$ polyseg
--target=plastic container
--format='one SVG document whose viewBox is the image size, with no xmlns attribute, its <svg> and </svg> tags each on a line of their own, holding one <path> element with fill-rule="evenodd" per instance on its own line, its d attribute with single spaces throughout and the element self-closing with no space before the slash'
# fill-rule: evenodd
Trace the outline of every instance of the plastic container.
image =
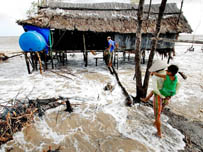
<svg viewBox="0 0 203 152">
<path fill-rule="evenodd" d="M 45 49 L 46 45 L 46 42 L 43 36 L 39 33 L 35 31 L 29 31 L 24 33 L 20 36 L 19 40 L 19 44 L 22 50 L 26 52 L 30 52 L 41 51 L 44 49 Z"/>
</svg>

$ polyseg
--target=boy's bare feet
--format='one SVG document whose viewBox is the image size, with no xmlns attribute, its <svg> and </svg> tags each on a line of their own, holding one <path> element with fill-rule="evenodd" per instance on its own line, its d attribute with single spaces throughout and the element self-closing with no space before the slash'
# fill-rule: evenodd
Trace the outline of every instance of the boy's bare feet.
<svg viewBox="0 0 203 152">
<path fill-rule="evenodd" d="M 156 120 L 153 124 L 154 127 L 156 127 Z"/>
<path fill-rule="evenodd" d="M 153 134 L 156 135 L 154 136 L 161 138 L 162 138 L 162 134 L 158 132 L 157 132 Z"/>
<path fill-rule="evenodd" d="M 145 102 L 149 101 L 145 98 L 140 98 L 141 101 Z"/>
<path fill-rule="evenodd" d="M 157 136 L 160 138 L 162 138 L 162 136 L 161 132 L 157 132 Z"/>
</svg>

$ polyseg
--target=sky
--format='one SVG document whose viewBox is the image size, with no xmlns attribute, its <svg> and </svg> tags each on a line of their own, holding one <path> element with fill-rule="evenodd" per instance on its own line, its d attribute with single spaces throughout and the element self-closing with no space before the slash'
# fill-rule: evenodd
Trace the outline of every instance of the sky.
<svg viewBox="0 0 203 152">
<path fill-rule="evenodd" d="M 19 36 L 24 32 L 22 27 L 17 24 L 15 20 L 21 19 L 25 19 L 26 17 L 26 12 L 31 6 L 31 2 L 36 1 L 38 0 L 17 0 L 19 1 L 11 0 L 1 0 L 0 5 L 0 36 Z M 203 9 L 202 11 L 203 5 L 203 0 L 184 0 L 183 9 L 184 16 L 185 16 L 191 26 L 193 30 L 193 34 L 203 34 Z M 138 0 L 65 0 L 63 1 L 72 2 L 100 2 L 121 2 L 140 1 Z M 168 0 L 167 3 L 172 2 L 176 2 L 179 8 L 180 8 L 180 6 L 181 0 Z M 161 1 L 159 0 L 152 0 L 153 3 L 157 3 Z M 149 0 L 145 0 L 145 4 L 149 4 Z"/>
</svg>

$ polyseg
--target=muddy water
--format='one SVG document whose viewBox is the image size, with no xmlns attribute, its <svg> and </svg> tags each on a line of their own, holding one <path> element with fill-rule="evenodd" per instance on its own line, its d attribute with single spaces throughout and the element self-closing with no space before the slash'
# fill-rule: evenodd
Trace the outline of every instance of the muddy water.
<svg viewBox="0 0 203 152">
<path fill-rule="evenodd" d="M 79 151 L 85 151 L 83 152 L 92 151 L 103 151 L 107 152 L 112 151 L 142 151 L 144 152 L 149 151 L 147 147 L 139 142 L 125 137 L 120 134 L 116 128 L 116 122 L 114 118 L 110 115 L 102 112 L 94 112 L 96 107 L 92 106 L 88 107 L 85 105 L 80 106 L 81 111 L 88 108 L 88 111 L 82 115 L 77 113 L 69 114 L 61 111 L 59 114 L 57 111 L 47 113 L 43 121 L 38 118 L 35 119 L 35 124 L 25 127 L 21 133 L 24 139 L 18 139 L 19 135 L 15 136 L 13 141 L 9 142 L 6 147 L 13 147 L 13 152 L 34 151 L 38 151 L 47 150 L 50 146 L 54 149 L 58 148 L 59 144 L 62 152 L 72 151 L 70 152 Z"/>
<path fill-rule="evenodd" d="M 156 129 L 152 126 L 154 119 L 152 109 L 135 104 L 132 108 L 128 108 L 123 105 L 125 99 L 113 76 L 111 76 L 101 60 L 96 68 L 95 64 L 95 60 L 90 58 L 89 64 L 88 68 L 84 68 L 82 63 L 83 59 L 76 56 L 69 58 L 69 63 L 72 65 L 67 68 L 76 76 L 65 74 L 72 79 L 66 79 L 55 75 L 47 70 L 42 76 L 37 71 L 31 75 L 27 75 L 24 58 L 17 57 L 0 64 L 0 95 L 4 102 L 17 97 L 22 99 L 28 96 L 33 99 L 40 98 L 46 98 L 62 96 L 72 97 L 71 104 L 76 102 L 81 105 L 74 107 L 74 113 L 68 114 L 63 111 L 65 107 L 61 107 L 48 111 L 42 119 L 35 117 L 35 122 L 29 126 L 24 128 L 23 131 L 16 133 L 13 140 L 1 147 L 0 152 L 10 148 L 14 151 L 40 151 L 47 150 L 50 145 L 54 149 L 60 146 L 62 151 L 113 151 L 176 151 L 184 147 L 183 136 L 175 129 L 170 126 L 167 122 L 168 118 L 162 114 L 162 129 L 164 137 L 161 140 L 154 136 Z M 182 65 L 182 69 L 188 76 L 187 82 L 181 79 L 182 87 L 177 96 L 173 97 L 169 107 L 171 110 L 188 118 L 193 119 L 203 120 L 203 116 L 201 110 L 203 108 L 202 83 L 201 70 L 202 72 L 202 54 L 198 53 L 192 55 L 196 58 L 193 66 L 186 61 L 190 61 L 192 54 L 186 54 L 180 50 L 175 58 L 176 63 Z M 134 64 L 120 63 L 118 72 L 120 80 L 130 94 L 136 96 L 135 87 L 136 85 L 133 79 L 134 73 Z M 102 90 L 109 81 L 116 87 L 112 92 Z M 142 69 L 145 69 L 145 65 L 142 65 Z M 149 84 L 149 91 L 151 86 Z M 185 64 L 182 64 L 183 60 Z"/>
<path fill-rule="evenodd" d="M 46 115 L 41 120 L 36 116 L 34 123 L 29 126 L 24 128 L 23 131 L 16 133 L 13 140 L 2 146 L 2 151 L 6 151 L 6 149 L 12 148 L 12 151 L 40 151 L 47 150 L 50 145 L 54 149 L 60 147 L 62 151 L 85 151 L 105 151 L 109 152 L 120 151 L 168 151 L 172 149 L 175 151 L 184 147 L 183 136 L 178 131 L 173 129 L 167 122 L 167 117 L 163 116 L 162 118 L 163 124 L 163 133 L 165 138 L 161 140 L 155 136 L 156 130 L 152 125 L 154 120 L 152 108 L 135 105 L 131 108 L 125 107 L 124 102 L 125 99 L 120 88 L 115 80 L 104 67 L 97 67 L 95 70 L 95 65 L 84 69 L 78 68 L 72 69 L 72 72 L 75 76 L 71 79 L 65 79 L 54 75 L 49 72 L 48 71 L 41 76 L 36 72 L 29 76 L 19 76 L 17 79 L 11 75 L 15 84 L 15 85 L 4 86 L 4 90 L 10 90 L 14 94 L 23 89 L 20 93 L 22 97 L 27 94 L 34 98 L 41 96 L 45 98 L 60 95 L 64 95 L 71 97 L 70 102 L 79 104 L 78 106 L 74 106 L 74 112 L 70 114 L 63 111 L 66 107 L 61 107 L 47 111 Z M 130 93 L 134 93 L 134 87 L 135 83 L 130 76 L 133 72 L 130 68 L 126 68 L 126 70 L 119 73 L 121 81 Z M 104 86 L 110 81 L 115 88 L 112 92 L 103 90 Z M 6 82 L 9 78 L 4 78 L 3 81 Z M 24 88 L 24 87 L 29 85 L 29 89 Z M 24 85 L 22 86 L 22 80 L 24 81 Z M 21 61 L 21 58 L 16 59 Z"/>
</svg>

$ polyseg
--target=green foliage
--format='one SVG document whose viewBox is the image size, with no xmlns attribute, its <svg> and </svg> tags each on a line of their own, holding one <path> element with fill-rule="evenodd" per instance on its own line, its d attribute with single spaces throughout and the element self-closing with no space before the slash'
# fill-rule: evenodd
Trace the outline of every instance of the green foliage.
<svg viewBox="0 0 203 152">
<path fill-rule="evenodd" d="M 37 13 L 38 9 L 38 2 L 33 1 L 31 4 L 31 6 L 26 12 L 27 16 L 29 17 L 33 16 Z"/>
</svg>

